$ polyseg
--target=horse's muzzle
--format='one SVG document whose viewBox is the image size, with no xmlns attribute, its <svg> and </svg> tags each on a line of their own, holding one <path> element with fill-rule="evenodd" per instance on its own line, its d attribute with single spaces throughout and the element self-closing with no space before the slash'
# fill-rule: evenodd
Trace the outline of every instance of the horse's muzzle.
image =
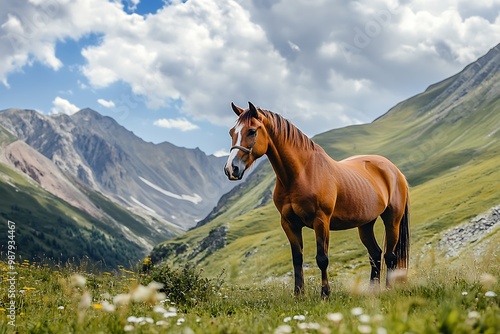
<svg viewBox="0 0 500 334">
<path fill-rule="evenodd" d="M 226 164 L 224 168 L 224 171 L 229 180 L 241 180 L 244 174 L 245 170 L 245 166 L 241 164 L 234 164 L 233 162 L 230 166 Z"/>
</svg>

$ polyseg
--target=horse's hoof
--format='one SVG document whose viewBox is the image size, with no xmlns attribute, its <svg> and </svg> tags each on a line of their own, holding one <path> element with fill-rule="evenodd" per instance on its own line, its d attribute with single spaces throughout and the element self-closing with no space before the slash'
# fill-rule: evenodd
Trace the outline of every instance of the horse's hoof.
<svg viewBox="0 0 500 334">
<path fill-rule="evenodd" d="M 295 287 L 294 291 L 294 295 L 297 296 L 302 296 L 304 295 L 304 291 L 303 287 Z"/>
<path fill-rule="evenodd" d="M 324 299 L 328 299 L 330 294 L 330 290 L 329 286 L 325 286 L 327 287 L 322 287 L 321 292 L 321 298 Z"/>
</svg>

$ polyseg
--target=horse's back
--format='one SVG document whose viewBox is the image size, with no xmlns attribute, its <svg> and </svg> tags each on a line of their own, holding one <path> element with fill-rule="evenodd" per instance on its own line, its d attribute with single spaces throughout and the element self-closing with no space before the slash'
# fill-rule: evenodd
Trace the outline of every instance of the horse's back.
<svg viewBox="0 0 500 334">
<path fill-rule="evenodd" d="M 334 216 L 336 216 L 341 220 L 350 220 L 351 217 L 358 217 L 360 220 L 354 225 L 366 223 L 378 216 L 390 206 L 399 206 L 402 197 L 406 198 L 406 181 L 403 175 L 391 161 L 384 157 L 377 155 L 360 155 L 347 158 L 337 163 L 337 172 L 338 188 L 337 201 Z"/>
<path fill-rule="evenodd" d="M 388 159 L 379 155 L 358 155 L 356 156 L 352 156 L 340 161 L 339 164 L 369 178 L 378 179 L 384 179 L 387 181 L 391 181 L 394 179 L 399 179 L 404 176 L 394 164 Z"/>
</svg>

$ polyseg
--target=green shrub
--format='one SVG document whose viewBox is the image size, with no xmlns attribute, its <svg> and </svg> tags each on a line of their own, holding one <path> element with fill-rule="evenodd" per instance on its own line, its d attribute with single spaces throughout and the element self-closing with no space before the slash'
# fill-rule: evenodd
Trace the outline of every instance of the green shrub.
<svg viewBox="0 0 500 334">
<path fill-rule="evenodd" d="M 197 269 L 191 265 L 187 264 L 180 268 L 173 268 L 166 264 L 152 266 L 142 278 L 142 284 L 148 284 L 153 281 L 163 284 L 163 287 L 160 291 L 165 293 L 167 297 L 170 301 L 180 305 L 190 307 L 196 305 L 197 303 L 206 301 L 209 297 L 219 292 L 220 288 L 223 283 L 221 275 L 216 279 L 210 279 L 202 277 L 202 271 Z"/>
</svg>

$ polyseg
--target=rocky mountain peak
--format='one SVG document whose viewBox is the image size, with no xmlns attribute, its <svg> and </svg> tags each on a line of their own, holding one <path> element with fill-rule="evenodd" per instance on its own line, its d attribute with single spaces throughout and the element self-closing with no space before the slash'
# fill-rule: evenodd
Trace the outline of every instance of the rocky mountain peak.
<svg viewBox="0 0 500 334">
<path fill-rule="evenodd" d="M 88 108 L 84 108 L 75 113 L 76 114 L 71 115 L 71 118 L 75 120 L 88 120 L 86 121 L 95 120 L 101 120 L 104 116 L 92 109 Z"/>
<path fill-rule="evenodd" d="M 220 196 L 232 188 L 234 184 L 229 182 L 220 171 L 223 158 L 208 156 L 198 149 L 184 149 L 168 143 L 156 144 L 148 143 L 139 138 L 119 124 L 110 117 L 104 116 L 87 107 L 72 115 L 44 115 L 34 111 L 11 109 L 0 113 L 0 124 L 12 133 L 49 159 L 65 173 L 85 185 L 106 195 L 122 205 L 141 213 L 153 214 L 155 219 L 187 229 L 193 226 L 215 206 Z"/>
<path fill-rule="evenodd" d="M 455 106 L 464 98 L 471 98 L 467 95 L 471 92 L 481 90 L 482 99 L 489 98 L 497 96 L 500 92 L 500 86 L 498 83 L 494 85 L 489 85 L 490 81 L 495 80 L 500 73 L 500 43 L 494 48 L 493 48 L 486 54 L 467 66 L 459 73 L 448 80 L 453 79 L 452 83 L 442 92 L 434 100 L 431 106 L 441 104 L 439 111 L 443 111 Z M 431 86 L 426 90 L 429 91 L 440 83 Z M 489 88 L 484 91 L 483 88 Z M 470 107 L 474 108 L 474 104 Z"/>
</svg>

